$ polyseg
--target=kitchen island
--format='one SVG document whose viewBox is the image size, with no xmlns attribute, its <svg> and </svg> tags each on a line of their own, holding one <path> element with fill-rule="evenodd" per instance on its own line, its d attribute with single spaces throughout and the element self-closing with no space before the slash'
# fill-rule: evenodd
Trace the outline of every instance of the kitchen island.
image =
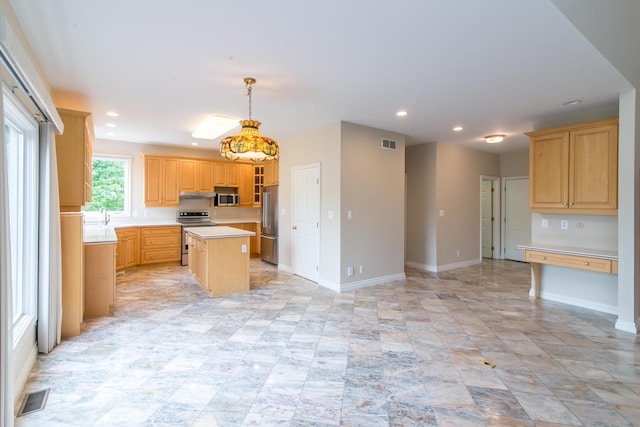
<svg viewBox="0 0 640 427">
<path fill-rule="evenodd" d="M 257 233 L 226 226 L 199 227 L 185 228 L 189 248 L 188 261 L 189 269 L 204 290 L 211 296 L 220 296 L 240 292 L 247 292 L 250 288 L 249 264 L 250 260 L 250 238 Z"/>
</svg>

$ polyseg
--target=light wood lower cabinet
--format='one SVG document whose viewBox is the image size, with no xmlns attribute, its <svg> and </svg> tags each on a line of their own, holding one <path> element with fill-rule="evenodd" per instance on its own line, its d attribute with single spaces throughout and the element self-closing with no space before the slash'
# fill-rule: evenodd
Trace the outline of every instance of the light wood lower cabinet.
<svg viewBox="0 0 640 427">
<path fill-rule="evenodd" d="M 115 229 L 118 241 L 116 248 L 116 272 L 139 264 L 140 254 L 140 228 L 123 228 L 121 229 Z"/>
<path fill-rule="evenodd" d="M 79 213 L 62 213 L 60 217 L 61 235 L 62 305 L 63 311 L 62 316 L 61 337 L 64 338 L 79 335 L 84 312 L 84 255 L 83 232 L 83 215 Z"/>
<path fill-rule="evenodd" d="M 141 228 L 141 263 L 145 264 L 165 262 L 178 261 L 181 259 L 181 234 L 182 230 L 181 226 L 163 226 L 161 227 L 147 227 Z"/>
<path fill-rule="evenodd" d="M 85 306 L 84 318 L 93 318 L 113 314 L 113 308 L 115 301 L 115 263 L 116 243 L 102 243 L 98 244 L 84 244 L 84 254 L 86 267 L 85 272 L 84 306 Z"/>
</svg>

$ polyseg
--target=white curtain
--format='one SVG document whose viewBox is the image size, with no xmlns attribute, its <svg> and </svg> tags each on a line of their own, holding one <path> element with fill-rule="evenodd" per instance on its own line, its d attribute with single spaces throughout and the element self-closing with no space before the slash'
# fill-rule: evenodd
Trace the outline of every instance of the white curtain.
<svg viewBox="0 0 640 427">
<path fill-rule="evenodd" d="M 42 353 L 49 353 L 61 340 L 62 304 L 61 251 L 58 179 L 54 126 L 49 122 L 40 124 L 40 179 L 39 258 L 38 309 L 38 328 L 37 332 L 38 350 Z"/>
<path fill-rule="evenodd" d="M 13 427 L 14 398 L 13 383 L 13 322 L 12 291 L 11 278 L 9 213 L 5 134 L 3 130 L 0 134 L 0 314 L 0 426 Z M 0 89 L 0 117 L 4 117 L 2 94 Z"/>
</svg>

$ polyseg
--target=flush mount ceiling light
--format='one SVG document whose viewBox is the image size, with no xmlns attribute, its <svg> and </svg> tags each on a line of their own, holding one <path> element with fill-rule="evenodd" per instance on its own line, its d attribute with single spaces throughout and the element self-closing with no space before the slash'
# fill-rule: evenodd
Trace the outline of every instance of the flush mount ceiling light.
<svg viewBox="0 0 640 427">
<path fill-rule="evenodd" d="M 577 105 L 583 102 L 582 101 L 582 100 L 577 99 L 575 100 L 568 101 L 564 103 L 563 102 L 563 106 L 572 106 Z"/>
<path fill-rule="evenodd" d="M 399 117 L 403 117 L 408 115 L 407 111 L 403 110 L 401 110 L 396 113 L 396 115 Z"/>
<path fill-rule="evenodd" d="M 212 115 L 207 117 L 206 121 L 201 125 L 192 133 L 192 137 L 202 139 L 214 139 L 230 131 L 238 126 L 238 119 L 236 118 L 219 115 Z"/>
<path fill-rule="evenodd" d="M 249 119 L 240 121 L 242 128 L 239 134 L 224 138 L 220 143 L 220 155 L 230 160 L 244 160 L 256 162 L 261 162 L 267 160 L 279 160 L 279 149 L 277 141 L 261 135 L 258 129 L 262 123 L 251 119 L 252 84 L 256 82 L 255 78 L 247 77 L 244 80 L 249 98 Z"/>
<path fill-rule="evenodd" d="M 463 130 L 463 127 L 461 126 L 457 126 L 452 129 L 452 130 L 456 132 L 459 132 Z"/>
<path fill-rule="evenodd" d="M 488 143 L 498 143 L 503 141 L 505 136 L 504 134 L 494 134 L 492 135 L 488 135 L 484 137 L 484 140 Z"/>
</svg>

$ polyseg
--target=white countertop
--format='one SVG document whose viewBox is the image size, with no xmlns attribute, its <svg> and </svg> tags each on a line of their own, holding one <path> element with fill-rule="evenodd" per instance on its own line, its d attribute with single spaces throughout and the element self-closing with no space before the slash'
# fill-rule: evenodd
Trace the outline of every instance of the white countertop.
<svg viewBox="0 0 640 427">
<path fill-rule="evenodd" d="M 534 250 L 562 254 L 580 256 L 585 256 L 605 259 L 618 260 L 618 252 L 615 250 L 605 250 L 584 248 L 538 243 L 525 243 L 527 244 L 517 245 L 517 249 Z"/>
<path fill-rule="evenodd" d="M 229 224 L 250 223 L 254 223 L 258 224 L 262 221 L 259 219 L 234 219 L 216 220 L 215 218 L 211 220 L 216 224 Z"/>
<path fill-rule="evenodd" d="M 98 244 L 117 243 L 117 237 L 115 232 L 114 227 L 101 225 L 88 225 L 83 228 L 83 244 Z"/>
<path fill-rule="evenodd" d="M 111 225 L 115 228 L 125 228 L 146 227 L 172 226 L 182 226 L 178 222 L 169 220 L 152 220 L 148 221 L 142 220 L 137 221 L 125 223 L 116 223 Z"/>
<path fill-rule="evenodd" d="M 204 227 L 188 227 L 184 229 L 187 233 L 190 233 L 204 239 L 237 237 L 254 236 L 257 234 L 254 232 L 243 230 L 237 228 L 225 226 L 206 226 Z"/>
</svg>

